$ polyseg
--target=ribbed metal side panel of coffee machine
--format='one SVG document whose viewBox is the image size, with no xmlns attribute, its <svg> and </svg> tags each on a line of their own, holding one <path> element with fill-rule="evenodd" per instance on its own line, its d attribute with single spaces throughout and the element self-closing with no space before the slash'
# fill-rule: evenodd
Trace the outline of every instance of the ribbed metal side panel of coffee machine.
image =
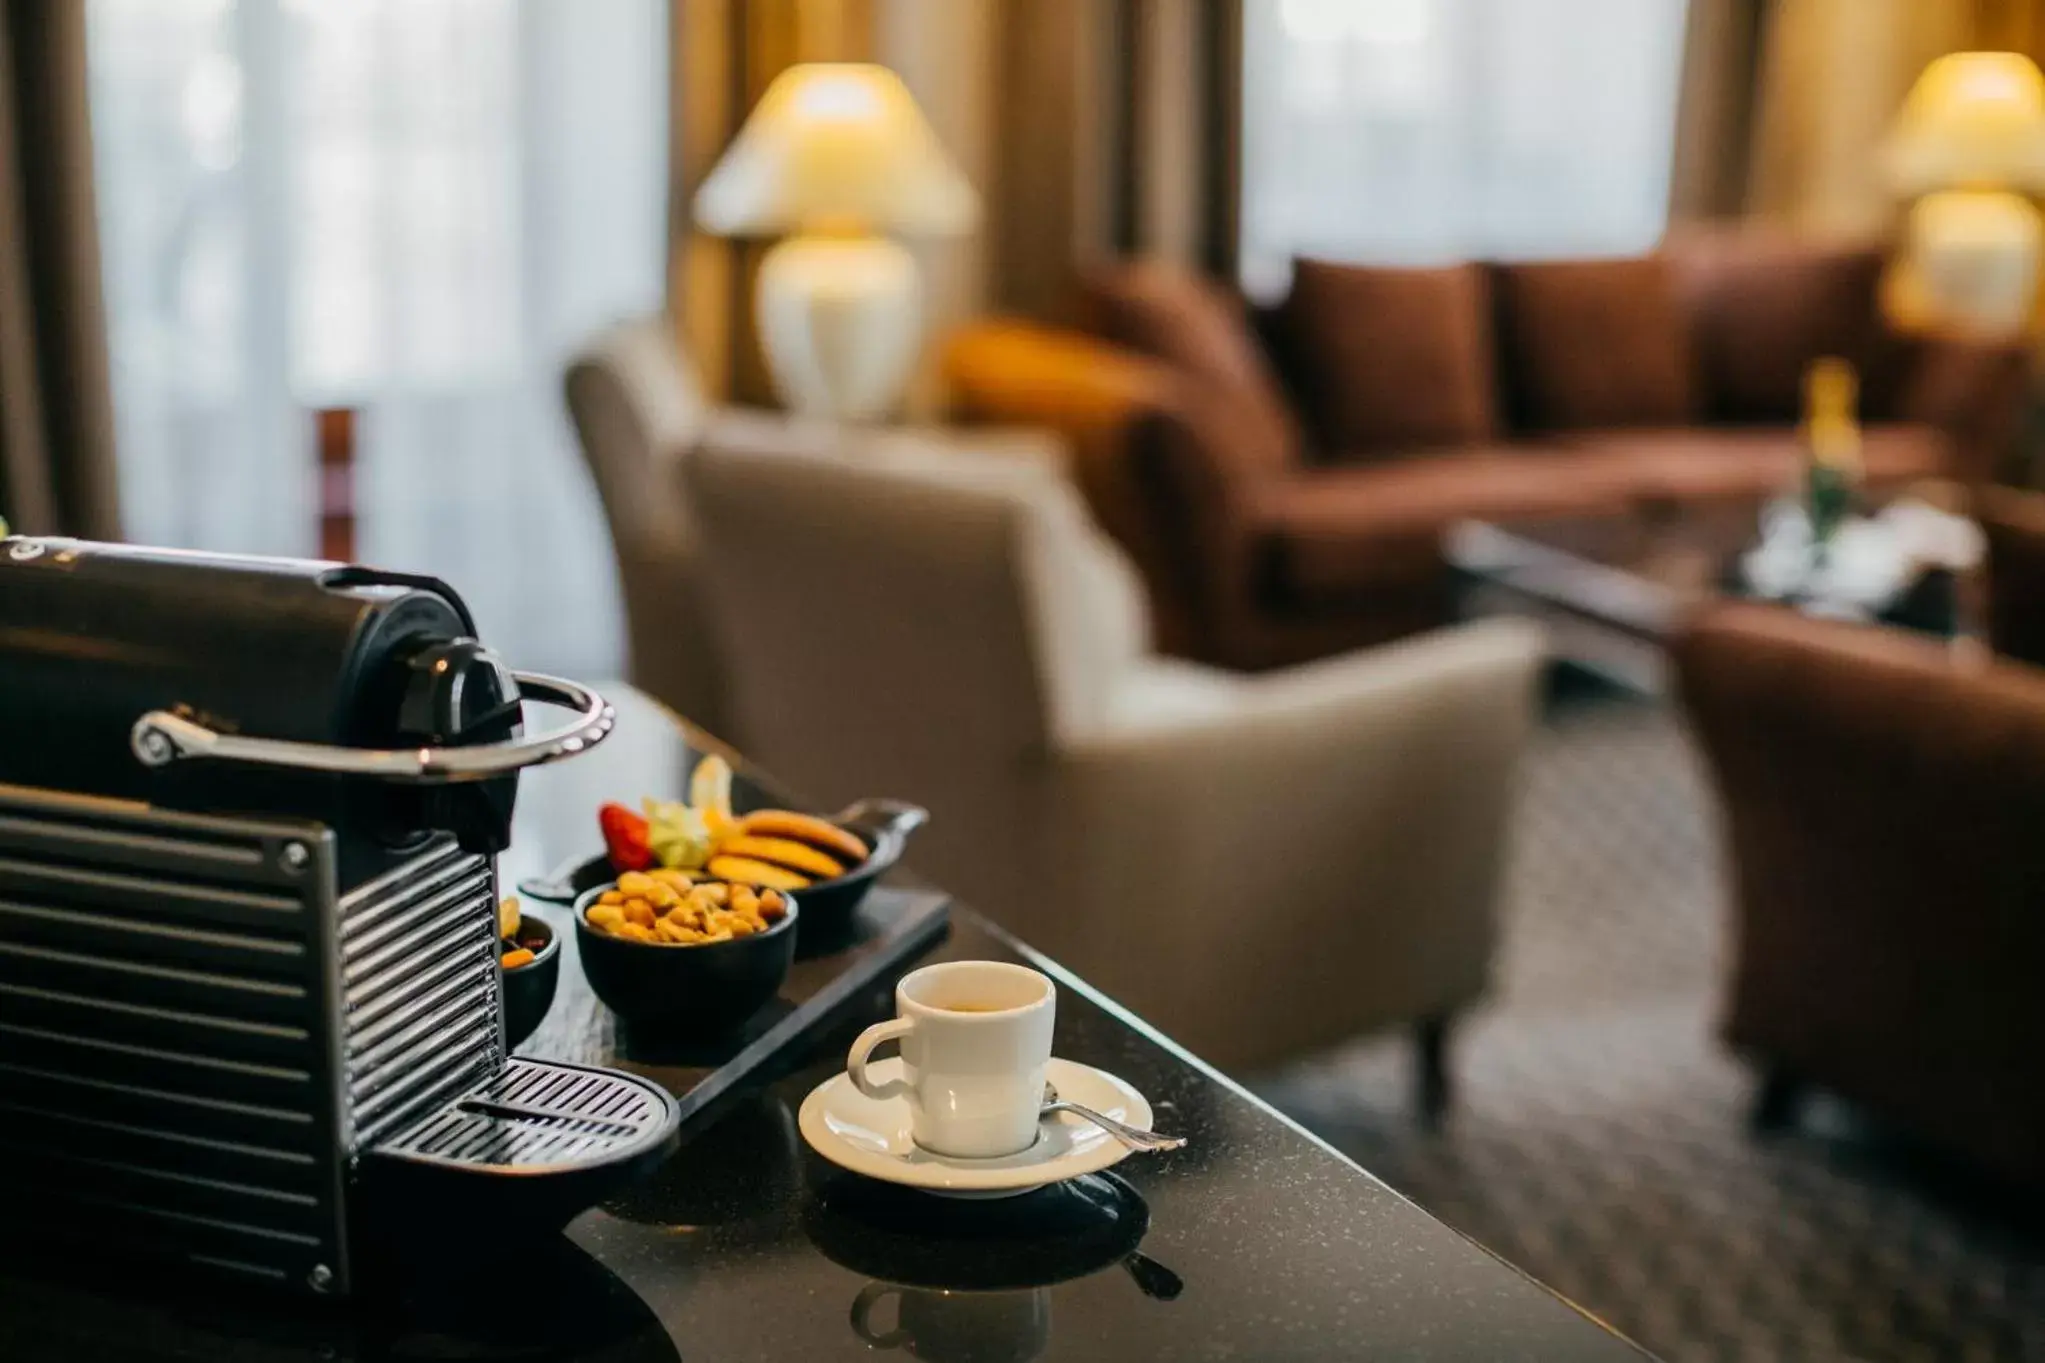
<svg viewBox="0 0 2045 1363">
<path fill-rule="evenodd" d="M 339 1031 L 328 1023 L 336 999 L 333 845 L 319 824 L 163 813 L 106 800 L 0 786 L 0 1149 L 8 1169 L 10 1210 L 39 1232 L 182 1258 L 264 1279 L 346 1281 Z"/>
<path fill-rule="evenodd" d="M 438 836 L 399 867 L 336 901 L 330 835 L 317 825 L 172 814 L 0 786 L 0 1142 L 23 1215 L 40 1229 L 340 1293 L 350 1288 L 345 1194 L 354 1152 L 483 1083 L 504 1065 L 491 863 Z"/>
<path fill-rule="evenodd" d="M 504 1050 L 496 948 L 496 898 L 489 859 L 462 852 L 451 837 L 438 837 L 412 861 L 345 896 L 341 902 L 342 1008 L 351 1150 L 365 1146 L 492 1077 L 503 1066 Z"/>
</svg>

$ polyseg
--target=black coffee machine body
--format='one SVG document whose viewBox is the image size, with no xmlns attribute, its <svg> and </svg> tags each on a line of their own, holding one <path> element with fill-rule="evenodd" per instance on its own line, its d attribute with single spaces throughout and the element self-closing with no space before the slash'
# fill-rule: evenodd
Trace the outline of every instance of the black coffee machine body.
<svg viewBox="0 0 2045 1363">
<path fill-rule="evenodd" d="M 441 582 L 335 564 L 229 557 L 16 536 L 0 540 L 0 1137 L 19 1196 L 0 1200 L 0 1247 L 121 1247 L 326 1296 L 352 1293 L 379 1240 L 501 1224 L 559 1225 L 619 1179 L 655 1166 L 675 1145 L 675 1104 L 660 1088 L 615 1072 L 509 1058 L 505 1048 L 496 940 L 495 854 L 506 845 L 520 769 L 573 756 L 604 740 L 614 721 L 608 704 L 580 684 L 509 670 L 480 642 L 462 600 Z M 566 725 L 528 735 L 524 710 L 534 701 L 571 712 Z"/>
</svg>

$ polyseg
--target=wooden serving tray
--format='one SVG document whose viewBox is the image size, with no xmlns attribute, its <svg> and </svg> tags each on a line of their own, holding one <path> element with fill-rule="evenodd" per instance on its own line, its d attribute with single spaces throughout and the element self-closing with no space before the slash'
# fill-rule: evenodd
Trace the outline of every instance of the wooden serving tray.
<svg viewBox="0 0 2045 1363">
<path fill-rule="evenodd" d="M 571 908 L 560 896 L 605 883 L 614 873 L 601 854 L 545 879 L 528 879 L 518 886 L 526 911 L 550 923 L 562 943 L 563 957 L 558 994 L 543 1024 L 516 1053 L 537 1058 L 624 1069 L 661 1083 L 677 1100 L 684 1123 L 746 1079 L 782 1060 L 797 1061 L 855 1006 L 890 989 L 895 978 L 947 935 L 950 898 L 934 890 L 881 884 L 872 890 L 838 939 L 804 943 L 778 996 L 743 1025 L 721 1036 L 638 1035 L 591 993 L 580 966 Z"/>
</svg>

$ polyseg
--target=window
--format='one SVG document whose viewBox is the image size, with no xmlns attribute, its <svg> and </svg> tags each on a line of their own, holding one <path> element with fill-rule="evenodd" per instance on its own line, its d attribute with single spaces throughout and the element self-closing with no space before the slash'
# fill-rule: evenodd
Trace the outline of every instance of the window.
<svg viewBox="0 0 2045 1363">
<path fill-rule="evenodd" d="M 607 321 L 660 308 L 665 262 L 666 4 L 655 0 L 89 0 L 93 111 L 125 518 L 137 540 L 224 550 L 310 555 L 318 548 L 314 410 L 357 408 L 357 555 L 372 564 L 444 576 L 472 604 L 485 637 L 518 664 L 595 674 L 615 668 L 621 652 L 611 561 L 600 515 L 558 397 L 562 367 L 575 346 Z"/>
<path fill-rule="evenodd" d="M 1245 6 L 1243 280 L 1253 294 L 1282 292 L 1295 254 L 1388 263 L 1629 253 L 1652 246 L 1665 224 L 1684 23 L 1684 0 L 1271 0 Z"/>
</svg>

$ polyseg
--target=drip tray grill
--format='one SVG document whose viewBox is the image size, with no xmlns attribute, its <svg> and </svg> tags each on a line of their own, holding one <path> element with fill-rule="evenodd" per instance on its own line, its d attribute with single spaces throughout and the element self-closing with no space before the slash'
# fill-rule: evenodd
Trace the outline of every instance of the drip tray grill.
<svg viewBox="0 0 2045 1363">
<path fill-rule="evenodd" d="M 661 1089 L 624 1073 L 514 1058 L 495 1079 L 375 1147 L 379 1157 L 426 1164 L 485 1167 L 526 1172 L 629 1161 L 672 1139 L 677 1121 L 673 1100 Z"/>
</svg>

